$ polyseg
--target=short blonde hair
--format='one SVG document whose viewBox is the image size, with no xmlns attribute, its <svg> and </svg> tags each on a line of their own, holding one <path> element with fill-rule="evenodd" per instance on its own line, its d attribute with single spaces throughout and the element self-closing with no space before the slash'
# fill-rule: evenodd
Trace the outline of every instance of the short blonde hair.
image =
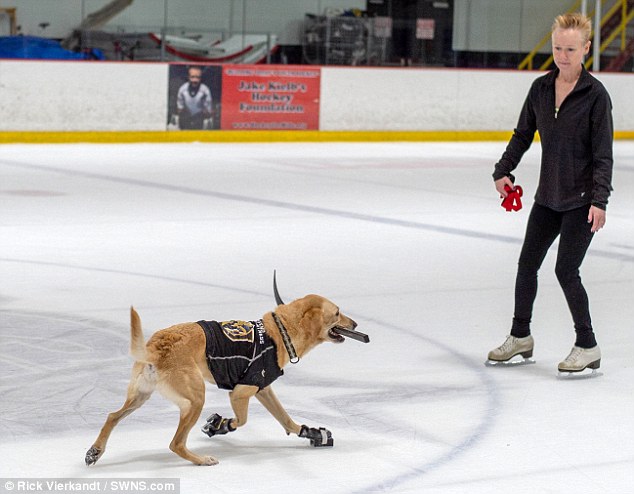
<svg viewBox="0 0 634 494">
<path fill-rule="evenodd" d="M 583 14 L 579 13 L 567 13 L 562 15 L 557 16 L 552 26 L 552 32 L 559 28 L 564 29 L 573 29 L 578 30 L 581 32 L 583 39 L 585 45 L 590 39 L 592 27 L 590 18 Z"/>
</svg>

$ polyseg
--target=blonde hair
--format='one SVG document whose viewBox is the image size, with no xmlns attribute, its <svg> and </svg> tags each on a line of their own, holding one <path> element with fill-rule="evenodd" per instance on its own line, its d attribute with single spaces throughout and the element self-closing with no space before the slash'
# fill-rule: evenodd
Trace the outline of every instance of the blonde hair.
<svg viewBox="0 0 634 494">
<path fill-rule="evenodd" d="M 556 17 L 552 26 L 552 32 L 559 28 L 564 29 L 574 29 L 579 31 L 582 35 L 584 44 L 590 40 L 592 26 L 590 18 L 583 14 L 579 13 L 565 13 L 567 14 L 560 15 Z"/>
</svg>

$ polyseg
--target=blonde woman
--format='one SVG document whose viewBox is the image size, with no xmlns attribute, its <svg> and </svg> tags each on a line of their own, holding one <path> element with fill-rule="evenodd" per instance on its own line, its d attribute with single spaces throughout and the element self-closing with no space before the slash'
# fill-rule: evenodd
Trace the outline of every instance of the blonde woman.
<svg viewBox="0 0 634 494">
<path fill-rule="evenodd" d="M 556 69 L 534 80 L 522 109 L 516 129 L 493 174 L 496 189 L 501 196 L 506 197 L 505 186 L 513 187 L 514 178 L 512 173 L 531 144 L 536 130 L 539 132 L 542 149 L 539 183 L 529 217 L 524 241 L 519 260 L 515 288 L 515 306 L 511 332 L 504 344 L 488 353 L 489 363 L 509 362 L 516 355 L 532 357 L 534 344 L 530 325 L 537 288 L 537 274 L 549 248 L 558 236 L 559 242 L 555 271 L 573 319 L 576 337 L 572 352 L 557 366 L 560 372 L 578 372 L 599 367 L 601 356 L 590 318 L 588 298 L 578 272 L 593 237 L 604 225 L 606 220 L 606 208 L 611 191 L 613 129 L 610 97 L 601 83 L 585 70 L 583 60 L 590 50 L 591 22 L 586 16 L 576 13 L 558 16 L 552 27 L 552 48 Z"/>
</svg>

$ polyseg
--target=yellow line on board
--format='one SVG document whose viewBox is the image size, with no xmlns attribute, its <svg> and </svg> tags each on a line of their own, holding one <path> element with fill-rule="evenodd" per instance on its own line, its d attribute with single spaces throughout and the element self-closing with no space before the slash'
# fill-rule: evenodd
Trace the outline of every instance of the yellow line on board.
<svg viewBox="0 0 634 494">
<path fill-rule="evenodd" d="M 128 131 L 78 131 L 76 132 L 0 132 L 0 144 L 19 143 L 183 143 L 200 142 L 204 143 L 241 142 L 395 142 L 399 141 L 414 142 L 507 141 L 513 133 L 506 131 Z M 634 139 L 634 131 L 616 131 L 615 139 Z"/>
</svg>

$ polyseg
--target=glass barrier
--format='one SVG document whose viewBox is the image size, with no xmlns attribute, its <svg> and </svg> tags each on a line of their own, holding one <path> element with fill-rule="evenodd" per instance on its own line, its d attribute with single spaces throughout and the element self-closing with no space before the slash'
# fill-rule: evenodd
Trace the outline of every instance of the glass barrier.
<svg viewBox="0 0 634 494">
<path fill-rule="evenodd" d="M 603 70 L 614 65 L 613 60 L 618 57 L 622 59 L 617 70 L 632 71 L 634 47 L 634 0 L 455 0 L 347 0 L 348 8 L 322 7 L 336 3 L 319 0 L 213 0 L 190 2 L 197 8 L 186 8 L 189 2 L 182 0 L 117 0 L 107 3 L 122 8 L 118 14 L 109 13 L 111 19 L 100 25 L 91 26 L 89 21 L 106 9 L 103 0 L 82 0 L 82 23 L 75 32 L 74 50 L 88 52 L 94 48 L 110 60 L 150 60 L 221 63 L 258 63 L 367 66 L 510 68 L 541 70 L 549 67 L 550 45 L 550 27 L 555 16 L 566 11 L 584 10 L 594 17 L 596 5 L 600 7 L 602 53 L 598 67 Z"/>
</svg>

